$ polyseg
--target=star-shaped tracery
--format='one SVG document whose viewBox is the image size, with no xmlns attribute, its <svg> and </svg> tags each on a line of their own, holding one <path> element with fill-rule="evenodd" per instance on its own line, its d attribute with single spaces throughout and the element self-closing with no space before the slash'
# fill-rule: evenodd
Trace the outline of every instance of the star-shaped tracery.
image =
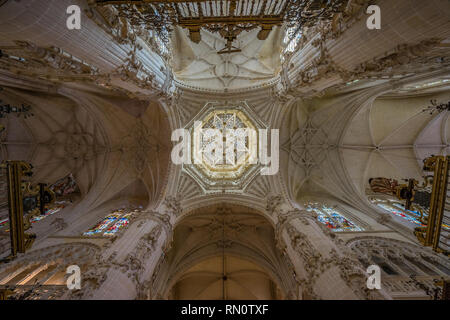
<svg viewBox="0 0 450 320">
<path fill-rule="evenodd" d="M 209 166 L 224 169 L 229 169 L 242 163 L 245 162 L 250 151 L 250 138 L 248 129 L 252 129 L 245 123 L 248 119 L 242 118 L 243 115 L 233 111 L 226 111 L 219 113 L 214 113 L 206 122 L 203 127 L 202 142 L 203 159 Z M 223 150 L 223 152 L 219 152 L 212 156 L 210 152 L 205 152 L 212 149 L 217 150 Z M 207 129 L 214 129 L 219 130 L 220 134 L 217 138 L 213 130 Z"/>
<path fill-rule="evenodd" d="M 223 190 L 243 190 L 246 186 L 260 171 L 259 152 L 258 145 L 260 130 L 267 127 L 253 112 L 245 102 L 235 102 L 222 105 L 212 102 L 207 104 L 187 126 L 191 136 L 191 163 L 183 166 L 184 170 L 203 187 L 205 192 L 226 192 Z"/>
</svg>

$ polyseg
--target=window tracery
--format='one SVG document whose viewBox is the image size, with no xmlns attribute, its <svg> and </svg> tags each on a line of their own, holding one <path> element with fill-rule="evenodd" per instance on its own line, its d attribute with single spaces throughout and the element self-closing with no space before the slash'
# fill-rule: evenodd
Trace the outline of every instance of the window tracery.
<svg viewBox="0 0 450 320">
<path fill-rule="evenodd" d="M 249 164 L 248 158 L 251 153 L 250 149 L 256 147 L 256 143 L 247 129 L 254 129 L 254 127 L 245 115 L 241 111 L 229 109 L 231 110 L 215 111 L 208 115 L 203 121 L 200 148 L 202 163 L 203 168 L 210 178 L 218 179 L 219 178 L 238 178 L 245 170 Z M 213 131 L 207 129 L 214 129 L 219 130 L 226 141 L 226 146 L 217 146 L 215 137 L 213 135 Z M 234 130 L 234 140 L 228 137 L 230 130 Z M 214 150 L 215 157 L 211 157 L 212 153 L 207 150 Z M 231 139 L 232 146 L 229 145 Z"/>
<path fill-rule="evenodd" d="M 70 174 L 65 177 L 57 181 L 48 188 L 54 192 L 56 197 L 56 201 L 52 204 L 46 205 L 44 213 L 33 217 L 31 220 L 31 223 L 35 223 L 43 220 L 49 216 L 53 215 L 60 212 L 63 209 L 72 204 L 72 195 L 77 194 L 80 192 L 79 188 L 73 174 Z M 7 233 L 9 232 L 9 217 L 5 216 L 0 218 L 0 230 Z M 7 206 L 7 201 L 3 204 Z"/>
<path fill-rule="evenodd" d="M 66 200 L 61 200 L 63 201 L 57 201 L 52 205 L 46 208 L 44 213 L 45 214 L 34 217 L 31 221 L 33 223 L 40 221 L 46 218 L 51 215 L 53 215 L 59 212 L 66 207 L 71 204 L 71 202 Z"/>
<path fill-rule="evenodd" d="M 412 274 L 424 276 L 447 276 L 450 272 L 450 264 L 442 259 L 421 249 L 413 245 L 392 239 L 375 238 L 353 239 L 349 245 L 358 255 L 360 260 L 365 267 L 372 265 L 379 265 L 386 275 L 400 275 L 408 277 Z"/>
<path fill-rule="evenodd" d="M 397 201 L 389 199 L 370 198 L 369 200 L 374 204 L 393 215 L 400 217 L 410 223 L 416 227 L 425 227 L 428 215 L 428 211 L 425 209 L 415 204 L 412 205 L 412 209 L 410 210 L 405 209 L 403 204 Z M 446 229 L 446 230 L 450 230 L 450 226 L 446 224 L 442 224 L 442 227 Z"/>
<path fill-rule="evenodd" d="M 319 222 L 323 224 L 328 228 L 335 232 L 352 231 L 363 231 L 364 229 L 358 226 L 350 220 L 345 217 L 336 206 L 334 207 L 330 207 L 323 204 L 315 203 L 308 203 L 306 209 L 308 211 L 313 211 L 317 214 L 317 218 Z"/>
<path fill-rule="evenodd" d="M 189 137 L 186 149 L 189 156 L 187 161 L 183 161 L 183 169 L 190 177 L 196 181 L 205 192 L 221 192 L 225 189 L 230 190 L 243 190 L 256 175 L 273 163 L 272 158 L 277 155 L 271 152 L 269 157 L 268 148 L 274 149 L 271 143 L 275 133 L 268 130 L 266 125 L 248 105 L 245 101 L 222 104 L 215 102 L 206 103 L 204 107 L 188 124 L 185 130 Z"/>
<path fill-rule="evenodd" d="M 49 206 L 46 206 L 44 214 L 36 216 L 35 216 L 31 219 L 31 223 L 33 224 L 43 220 L 49 216 L 53 215 L 60 212 L 60 211 L 66 207 L 71 204 L 71 202 L 67 200 L 63 200 L 61 201 L 57 201 L 53 204 Z M 0 220 L 0 230 L 1 230 L 6 233 L 9 233 L 9 218 L 7 217 L 5 218 Z"/>
<path fill-rule="evenodd" d="M 126 228 L 129 224 L 131 220 L 139 210 L 131 210 L 121 209 L 112 212 L 99 222 L 93 227 L 87 231 L 82 234 L 85 236 L 104 236 L 108 237 L 115 236 L 122 230 Z"/>
</svg>

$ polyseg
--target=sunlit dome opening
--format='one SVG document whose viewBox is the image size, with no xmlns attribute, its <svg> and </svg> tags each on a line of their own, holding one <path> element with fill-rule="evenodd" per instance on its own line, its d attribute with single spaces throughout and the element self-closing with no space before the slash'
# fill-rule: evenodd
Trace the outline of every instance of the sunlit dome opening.
<svg viewBox="0 0 450 320">
<path fill-rule="evenodd" d="M 259 158 L 259 147 L 260 129 L 267 129 L 267 125 L 263 122 L 247 103 L 242 101 L 226 104 L 219 104 L 215 102 L 207 103 L 185 128 L 189 131 L 191 143 L 190 154 L 191 163 L 183 165 L 183 171 L 196 181 L 203 191 L 208 193 L 223 192 L 241 192 L 260 173 L 261 165 Z"/>
<path fill-rule="evenodd" d="M 256 153 L 257 143 L 257 137 L 250 134 L 251 131 L 256 132 L 255 127 L 245 114 L 239 110 L 228 109 L 210 112 L 203 120 L 202 131 L 200 138 L 200 146 L 193 149 L 202 160 L 201 164 L 197 165 L 212 179 L 235 179 L 240 177 L 250 164 L 250 155 Z M 212 130 L 207 129 L 218 129 L 221 133 L 221 144 L 216 146 L 217 140 Z M 216 152 L 206 152 L 212 150 Z"/>
</svg>

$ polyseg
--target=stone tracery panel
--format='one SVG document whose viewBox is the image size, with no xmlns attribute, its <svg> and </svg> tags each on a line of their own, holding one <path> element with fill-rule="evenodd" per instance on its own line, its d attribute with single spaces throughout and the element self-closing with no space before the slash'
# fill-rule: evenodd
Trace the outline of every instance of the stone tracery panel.
<svg viewBox="0 0 450 320">
<path fill-rule="evenodd" d="M 87 270 L 94 265 L 99 257 L 100 249 L 98 246 L 87 243 L 71 243 L 67 244 L 57 245 L 32 251 L 14 261 L 7 264 L 0 268 L 0 288 L 11 290 L 13 299 L 64 299 L 71 296 L 72 292 L 68 290 L 66 283 L 66 268 L 71 265 L 78 265 L 82 272 Z M 91 279 L 84 277 L 85 285 L 85 292 L 92 290 L 99 279 Z"/>
<path fill-rule="evenodd" d="M 377 237 L 364 237 L 350 240 L 347 244 L 357 255 L 360 262 L 366 267 L 370 265 L 378 265 L 382 271 L 382 289 L 386 289 L 393 298 L 401 298 L 417 296 L 424 298 L 433 298 L 435 293 L 440 294 L 442 289 L 437 284 L 438 280 L 450 277 L 450 262 L 445 256 L 436 254 L 426 249 L 412 244 L 397 240 Z"/>
</svg>

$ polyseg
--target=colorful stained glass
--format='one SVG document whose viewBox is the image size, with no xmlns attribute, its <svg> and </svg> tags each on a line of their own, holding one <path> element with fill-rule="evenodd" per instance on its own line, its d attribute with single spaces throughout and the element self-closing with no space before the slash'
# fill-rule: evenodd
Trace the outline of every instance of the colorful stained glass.
<svg viewBox="0 0 450 320">
<path fill-rule="evenodd" d="M 306 209 L 309 211 L 314 211 L 317 213 L 318 217 L 317 216 L 318 221 L 322 223 L 328 228 L 335 232 L 352 231 L 362 231 L 363 229 L 357 226 L 349 220 L 347 219 L 335 209 L 329 207 L 323 206 L 318 206 L 312 207 L 310 206 Z"/>
<path fill-rule="evenodd" d="M 0 228 L 8 228 L 9 230 L 9 219 L 7 218 L 0 220 Z"/>
<path fill-rule="evenodd" d="M 121 213 L 119 212 L 113 212 L 115 213 L 109 215 L 91 229 L 84 233 L 83 235 L 88 235 L 86 236 L 93 235 L 97 235 L 104 232 L 107 228 L 109 226 L 113 223 L 117 221 L 121 215 Z"/>
<path fill-rule="evenodd" d="M 131 213 L 127 214 L 126 214 L 119 218 L 117 222 L 116 222 L 105 232 L 104 233 L 105 236 L 112 236 L 116 233 L 121 229 L 129 224 L 131 215 Z"/>
<path fill-rule="evenodd" d="M 130 223 L 132 216 L 140 210 L 138 209 L 132 211 L 125 209 L 121 209 L 115 211 L 100 222 L 94 227 L 83 234 L 88 236 L 92 235 L 114 236 L 122 229 L 126 227 Z"/>
<path fill-rule="evenodd" d="M 378 202 L 377 205 L 387 211 L 394 215 L 398 216 L 418 226 L 422 227 L 427 226 L 421 222 L 420 219 L 421 215 L 419 211 L 411 210 L 406 210 L 403 206 L 402 204 L 395 202 L 384 203 L 382 202 Z M 450 226 L 442 223 L 442 227 L 448 230 L 450 230 Z M 424 212 L 424 218 L 428 217 L 427 216 L 427 212 Z"/>
<path fill-rule="evenodd" d="M 394 207 L 394 206 L 383 203 L 377 203 L 378 206 L 394 215 L 398 216 L 406 220 L 419 226 L 426 226 L 419 220 L 420 214 L 415 214 L 412 212 L 408 214 L 406 213 L 404 209 Z"/>
<path fill-rule="evenodd" d="M 46 208 L 45 211 L 44 215 L 40 215 L 33 218 L 31 221 L 33 223 L 40 221 L 49 216 L 59 212 L 60 211 L 68 205 L 68 202 L 62 201 L 61 202 L 57 202 L 49 208 Z"/>
<path fill-rule="evenodd" d="M 35 217 L 31 219 L 31 223 L 35 223 L 44 219 L 49 216 L 57 213 L 67 206 L 70 202 L 62 201 L 58 202 L 57 202 L 49 208 L 46 208 L 45 211 L 44 215 L 40 215 Z M 0 220 L 0 229 L 4 229 L 5 232 L 9 232 L 9 218 L 5 218 L 5 219 Z"/>
</svg>

